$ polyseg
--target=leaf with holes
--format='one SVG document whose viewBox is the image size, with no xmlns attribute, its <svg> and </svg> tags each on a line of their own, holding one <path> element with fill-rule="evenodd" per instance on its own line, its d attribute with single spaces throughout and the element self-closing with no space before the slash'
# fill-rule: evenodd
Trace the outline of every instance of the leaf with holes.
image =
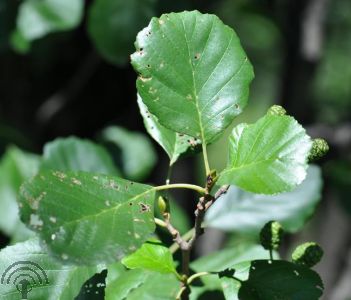
<svg viewBox="0 0 351 300">
<path fill-rule="evenodd" d="M 267 115 L 250 125 L 242 124 L 234 128 L 230 137 L 228 166 L 220 175 L 218 181 L 218 185 L 235 185 L 249 192 L 265 194 L 274 194 L 291 190 L 303 181 L 306 175 L 307 163 L 307 159 L 312 145 L 310 137 L 306 133 L 303 127 L 293 118 L 289 116 Z"/>
<path fill-rule="evenodd" d="M 120 172 L 116 168 L 112 159 L 107 151 L 102 147 L 88 140 L 81 139 L 74 137 L 67 138 L 59 138 L 45 145 L 41 169 L 47 169 L 65 171 L 83 171 L 100 173 L 114 175 L 119 175 Z"/>
<path fill-rule="evenodd" d="M 65 300 L 70 300 L 75 298 L 78 294 L 84 282 L 96 273 L 101 271 L 104 267 L 100 266 L 94 266 L 90 267 L 69 265 L 63 265 L 53 258 L 45 251 L 41 247 L 38 239 L 33 239 L 4 248 L 0 253 L 0 268 L 2 277 L 2 281 L 0 285 L 0 298 L 3 300 L 19 300 L 20 294 L 14 282 L 17 278 L 17 285 L 22 278 L 22 280 L 31 279 L 31 284 L 30 299 Z M 14 263 L 18 263 L 9 269 Z M 9 272 L 5 272 L 8 268 Z"/>
<path fill-rule="evenodd" d="M 52 253 L 61 259 L 80 264 L 92 265 L 93 264 L 114 262 L 133 252 L 145 242 L 155 230 L 155 226 L 153 218 L 154 189 L 150 186 L 135 183 L 115 177 L 81 172 L 70 172 L 64 173 L 57 171 L 39 173 L 36 177 L 22 185 L 20 194 L 21 218 L 29 227 L 38 232 Z"/>
<path fill-rule="evenodd" d="M 127 268 L 132 269 L 140 268 L 151 271 L 155 271 L 161 273 L 172 273 L 179 277 L 175 267 L 172 255 L 169 249 L 161 244 L 161 242 L 157 241 L 148 241 L 139 249 L 134 253 L 124 258 L 122 262 Z"/>
<path fill-rule="evenodd" d="M 143 102 L 140 96 L 138 94 L 138 103 L 141 114 L 144 120 L 144 124 L 148 132 L 153 138 L 154 140 L 158 142 L 168 155 L 170 159 L 170 165 L 173 165 L 183 153 L 186 153 L 189 149 L 193 150 L 202 143 L 199 139 L 191 137 L 187 135 L 178 133 L 174 131 L 170 130 L 159 123 L 156 117 L 149 112 L 146 106 Z"/>
<path fill-rule="evenodd" d="M 153 18 L 148 26 L 138 34 L 136 44 L 137 51 L 132 56 L 132 65 L 140 75 L 137 81 L 137 87 L 140 95 L 151 113 L 156 116 L 160 123 L 171 130 L 198 138 L 207 144 L 215 140 L 223 131 L 244 108 L 247 102 L 249 84 L 253 78 L 253 70 L 235 32 L 214 15 L 202 14 L 196 10 L 191 12 L 173 13 L 163 15 L 159 18 Z"/>
<path fill-rule="evenodd" d="M 250 262 L 253 259 L 263 259 L 268 258 L 269 254 L 261 245 L 250 244 L 241 242 L 233 247 L 228 247 L 210 254 L 202 257 L 191 263 L 191 268 L 197 272 L 209 271 L 214 272 L 218 272 L 230 269 L 231 270 L 235 269 L 235 276 L 241 280 L 247 280 L 249 274 Z M 240 284 L 232 278 L 223 276 L 221 277 L 217 275 L 209 275 L 201 277 L 201 281 L 203 282 L 205 290 L 217 290 L 215 289 L 223 290 L 226 299 L 237 300 L 237 296 Z M 277 257 L 276 253 L 274 257 Z"/>
<path fill-rule="evenodd" d="M 307 171 L 307 177 L 297 188 L 290 192 L 284 193 L 277 195 L 260 195 L 251 193 L 241 190 L 235 186 L 231 186 L 226 194 L 222 195 L 210 208 L 206 214 L 205 219 L 206 226 L 216 228 L 227 231 L 234 231 L 240 233 L 253 235 L 257 236 L 264 224 L 271 220 L 278 220 L 283 226 L 284 230 L 291 232 L 295 232 L 302 229 L 313 214 L 321 198 L 322 181 L 320 168 L 312 165 Z"/>
<path fill-rule="evenodd" d="M 285 261 L 281 261 L 277 260 L 273 261 L 263 260 L 257 260 L 252 262 L 250 270 L 249 279 L 243 282 L 239 291 L 239 299 L 248 300 L 296 299 L 301 300 L 316 300 L 321 297 L 323 290 L 323 284 L 321 279 L 317 273 L 306 267 L 298 265 Z"/>
</svg>

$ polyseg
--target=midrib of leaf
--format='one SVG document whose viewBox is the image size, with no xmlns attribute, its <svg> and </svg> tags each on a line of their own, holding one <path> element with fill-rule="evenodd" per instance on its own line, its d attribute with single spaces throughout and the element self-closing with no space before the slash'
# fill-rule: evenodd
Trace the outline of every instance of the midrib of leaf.
<svg viewBox="0 0 351 300">
<path fill-rule="evenodd" d="M 281 158 L 277 157 L 271 157 L 273 158 L 269 158 L 258 161 L 253 162 L 245 165 L 237 166 L 230 167 L 230 169 L 226 170 L 223 171 L 223 175 L 224 174 L 231 171 L 235 170 L 239 170 L 241 169 L 250 167 L 264 163 L 268 163 L 266 162 L 272 163 L 275 161 L 286 161 L 286 162 L 293 161 L 292 159 L 286 159 L 284 160 L 284 157 Z"/>
<path fill-rule="evenodd" d="M 56 230 L 58 229 L 62 226 L 70 225 L 84 220 L 92 218 L 96 218 L 106 213 L 113 211 L 117 212 L 120 207 L 130 202 L 134 202 L 138 200 L 138 199 L 146 194 L 150 193 L 152 191 L 156 189 L 154 188 L 152 188 L 146 191 L 141 194 L 135 196 L 129 200 L 119 204 L 107 209 L 105 209 L 96 214 L 92 214 L 86 215 L 80 218 L 68 221 L 69 222 L 64 222 L 64 224 L 54 227 L 50 227 L 54 230 Z"/>
<path fill-rule="evenodd" d="M 184 21 L 181 15 L 180 17 L 184 31 L 184 35 L 188 51 L 188 62 L 192 71 L 192 77 L 193 89 L 195 100 L 195 104 L 198 117 L 198 123 L 200 127 L 200 131 L 201 139 L 203 147 L 203 151 L 207 151 L 206 150 L 203 146 L 207 143 L 204 137 L 204 131 L 202 123 L 202 116 L 200 112 L 198 100 L 198 95 L 195 82 L 195 70 L 191 60 L 191 55 L 189 46 L 189 42 L 187 37 L 187 33 L 185 27 Z M 195 23 L 194 28 L 195 28 L 197 23 L 197 19 L 195 19 Z M 208 41 L 210 36 L 209 35 L 207 40 Z M 212 27 L 214 22 L 213 20 Z M 205 52 L 205 47 L 204 50 Z"/>
<path fill-rule="evenodd" d="M 242 165 L 246 165 L 245 164 L 256 145 L 265 128 L 273 121 L 273 118 L 267 121 L 261 128 L 256 136 L 256 137 L 253 144 L 252 145 L 251 149 L 249 150 L 247 155 L 242 163 Z M 239 142 L 238 153 L 239 151 L 239 147 L 243 144 Z M 246 129 L 248 128 L 245 128 L 242 133 L 242 135 L 245 130 Z M 236 164 L 236 160 L 235 162 L 234 166 Z M 241 139 L 240 139 L 241 141 L 243 140 Z"/>
<path fill-rule="evenodd" d="M 157 265 L 160 265 L 160 262 L 160 261 L 155 258 L 154 257 L 154 252 L 150 251 L 148 251 L 148 252 L 150 256 L 140 255 L 144 258 L 151 261 Z M 165 269 L 169 271 L 170 273 L 174 273 L 174 269 L 170 268 L 169 267 L 168 262 Z M 162 261 L 161 265 L 164 265 Z M 162 266 L 162 268 L 163 267 L 165 266 Z"/>
<path fill-rule="evenodd" d="M 227 81 L 216 94 L 212 97 L 211 98 L 203 107 L 201 111 L 201 113 L 202 113 L 216 96 L 223 90 L 232 79 L 238 75 L 244 66 L 248 59 L 246 56 L 242 63 L 238 69 Z M 230 108 L 236 104 L 234 103 L 233 103 L 222 111 L 223 112 L 225 110 Z M 210 119 L 209 119 L 210 121 L 213 117 Z"/>
</svg>

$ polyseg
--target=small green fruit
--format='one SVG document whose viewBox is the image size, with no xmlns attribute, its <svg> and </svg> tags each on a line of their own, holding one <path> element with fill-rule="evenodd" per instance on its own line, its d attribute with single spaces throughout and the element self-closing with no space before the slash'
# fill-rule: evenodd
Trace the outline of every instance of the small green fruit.
<svg viewBox="0 0 351 300">
<path fill-rule="evenodd" d="M 260 238 L 261 244 L 265 249 L 270 250 L 277 250 L 281 244 L 283 233 L 284 235 L 284 231 L 280 223 L 276 221 L 271 221 L 267 223 L 266 223 L 262 229 L 260 233 Z"/>
<path fill-rule="evenodd" d="M 292 254 L 292 260 L 294 263 L 304 265 L 308 267 L 312 267 L 318 263 L 321 259 L 323 255 L 323 250 L 317 243 L 313 242 L 308 242 L 303 244 L 302 244 L 297 247 Z"/>
<path fill-rule="evenodd" d="M 169 212 L 168 205 L 168 200 L 165 198 L 161 196 L 159 196 L 158 199 L 158 207 L 161 214 L 162 216 L 165 213 Z"/>
<path fill-rule="evenodd" d="M 310 162 L 311 161 L 317 160 L 323 157 L 329 150 L 329 146 L 327 142 L 323 139 L 319 138 L 316 139 L 314 139 L 313 142 L 312 147 L 308 158 Z"/>
<path fill-rule="evenodd" d="M 267 112 L 267 115 L 277 115 L 279 116 L 286 115 L 286 111 L 282 106 L 278 105 L 274 105 L 270 107 Z"/>
</svg>

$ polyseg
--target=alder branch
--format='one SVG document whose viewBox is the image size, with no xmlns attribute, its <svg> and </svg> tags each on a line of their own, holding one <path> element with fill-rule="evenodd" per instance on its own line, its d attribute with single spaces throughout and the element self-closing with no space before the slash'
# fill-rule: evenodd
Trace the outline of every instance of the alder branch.
<svg viewBox="0 0 351 300">
<path fill-rule="evenodd" d="M 169 212 L 164 213 L 163 216 L 165 220 L 166 226 L 167 229 L 173 238 L 173 241 L 178 245 L 182 252 L 182 272 L 184 276 L 184 280 L 178 297 L 183 300 L 189 300 L 190 290 L 187 280 L 190 274 L 189 263 L 190 265 L 190 257 L 191 251 L 196 241 L 204 232 L 202 225 L 206 212 L 216 200 L 228 191 L 230 185 L 225 185 L 216 192 L 214 196 L 208 193 L 201 197 L 198 202 L 197 207 L 194 213 L 195 217 L 195 221 L 193 229 L 194 232 L 192 237 L 188 241 L 181 236 L 179 231 L 171 223 L 171 217 Z"/>
</svg>

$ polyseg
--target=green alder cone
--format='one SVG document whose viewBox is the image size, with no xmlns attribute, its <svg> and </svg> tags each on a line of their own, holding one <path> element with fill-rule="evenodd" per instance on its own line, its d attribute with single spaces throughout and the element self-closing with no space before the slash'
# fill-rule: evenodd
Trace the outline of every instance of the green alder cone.
<svg viewBox="0 0 351 300">
<path fill-rule="evenodd" d="M 313 140 L 312 146 L 309 157 L 308 156 L 309 161 L 314 161 L 319 159 L 326 155 L 326 154 L 329 150 L 329 146 L 327 142 L 323 139 L 322 138 L 318 138 Z"/>
<path fill-rule="evenodd" d="M 271 221 L 267 223 L 266 223 L 262 229 L 260 233 L 260 240 L 261 244 L 265 249 L 270 250 L 277 250 L 281 244 L 284 231 L 281 225 L 281 224 L 276 221 Z"/>
<path fill-rule="evenodd" d="M 287 112 L 286 111 L 282 106 L 278 105 L 274 105 L 270 107 L 267 112 L 267 115 L 278 115 L 283 116 L 281 115 L 286 115 Z"/>
<path fill-rule="evenodd" d="M 294 263 L 304 265 L 311 268 L 312 267 L 316 265 L 321 259 L 323 255 L 323 250 L 317 243 L 313 242 L 308 242 L 303 244 L 302 244 L 297 247 L 292 254 L 292 260 Z"/>
</svg>

